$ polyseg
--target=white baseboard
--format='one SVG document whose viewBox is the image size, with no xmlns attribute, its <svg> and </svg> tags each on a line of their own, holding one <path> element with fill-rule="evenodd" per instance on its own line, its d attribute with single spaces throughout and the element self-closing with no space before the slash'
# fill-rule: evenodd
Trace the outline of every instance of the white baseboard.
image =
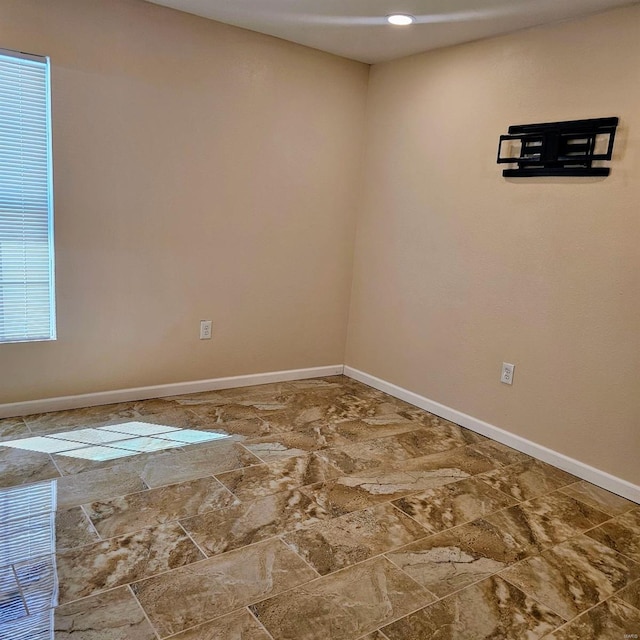
<svg viewBox="0 0 640 640">
<path fill-rule="evenodd" d="M 0 404 L 0 418 L 15 417 L 47 412 L 163 397 L 279 382 L 337 375 L 343 374 L 343 364 L 281 371 L 167 384 L 109 391 L 4 404 Z"/>
<path fill-rule="evenodd" d="M 343 374 L 354 379 L 434 414 L 552 465 L 634 502 L 640 503 L 640 487 L 596 468 L 493 425 L 376 377 L 345 365 Z"/>
<path fill-rule="evenodd" d="M 0 404 L 0 419 L 61 410 L 201 392 L 343 374 L 386 393 L 432 413 L 566 471 L 578 477 L 640 504 L 640 487 L 596 468 L 469 415 L 349 366 L 333 365 L 319 367 L 271 372 L 125 389 L 4 404 Z"/>
</svg>

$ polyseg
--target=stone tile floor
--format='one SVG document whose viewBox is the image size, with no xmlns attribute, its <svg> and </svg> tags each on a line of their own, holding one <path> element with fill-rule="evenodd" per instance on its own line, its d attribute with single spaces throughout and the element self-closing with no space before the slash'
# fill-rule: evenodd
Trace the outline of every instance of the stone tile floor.
<svg viewBox="0 0 640 640">
<path fill-rule="evenodd" d="M 212 392 L 0 420 L 0 640 L 154 640 L 479 640 L 488 639 L 621 640 L 640 636 L 640 506 L 343 376 Z M 119 424 L 131 422 L 205 431 L 229 437 L 200 444 L 181 443 L 161 451 L 96 460 L 2 446 L 2 442 Z"/>
</svg>

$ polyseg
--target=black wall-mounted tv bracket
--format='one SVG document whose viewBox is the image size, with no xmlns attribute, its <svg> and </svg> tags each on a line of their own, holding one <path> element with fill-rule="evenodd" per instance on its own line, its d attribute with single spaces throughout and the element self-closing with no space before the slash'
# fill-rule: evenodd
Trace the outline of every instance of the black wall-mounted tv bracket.
<svg viewBox="0 0 640 640">
<path fill-rule="evenodd" d="M 498 164 L 517 164 L 518 168 L 503 169 L 503 176 L 508 177 L 562 176 L 609 176 L 610 167 L 592 166 L 595 161 L 611 161 L 616 131 L 619 121 L 618 117 L 604 118 L 510 126 L 507 135 L 500 136 L 497 160 Z M 512 148 L 520 141 L 520 155 L 513 157 L 502 157 L 503 145 L 507 140 Z M 603 148 L 596 154 L 596 145 Z"/>
</svg>

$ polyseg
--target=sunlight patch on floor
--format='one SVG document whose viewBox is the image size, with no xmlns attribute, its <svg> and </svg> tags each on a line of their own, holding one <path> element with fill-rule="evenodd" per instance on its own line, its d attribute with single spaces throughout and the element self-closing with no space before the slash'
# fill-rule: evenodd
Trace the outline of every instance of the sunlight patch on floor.
<svg viewBox="0 0 640 640">
<path fill-rule="evenodd" d="M 44 436 L 37 436 L 2 442 L 1 446 L 45 453 L 49 453 L 97 461 L 103 461 L 128 456 L 228 438 L 229 435 L 191 429 L 182 429 L 170 426 L 139 422 L 129 422 L 96 428 L 86 428 L 67 431 Z"/>
</svg>

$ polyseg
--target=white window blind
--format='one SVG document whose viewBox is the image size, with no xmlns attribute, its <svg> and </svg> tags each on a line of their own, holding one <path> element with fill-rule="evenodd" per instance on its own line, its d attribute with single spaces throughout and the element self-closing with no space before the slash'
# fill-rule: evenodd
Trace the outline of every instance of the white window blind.
<svg viewBox="0 0 640 640">
<path fill-rule="evenodd" d="M 50 117 L 49 74 L 48 58 L 0 50 L 0 342 L 12 342 L 55 339 L 55 298 L 54 293 L 52 179 Z"/>
</svg>

